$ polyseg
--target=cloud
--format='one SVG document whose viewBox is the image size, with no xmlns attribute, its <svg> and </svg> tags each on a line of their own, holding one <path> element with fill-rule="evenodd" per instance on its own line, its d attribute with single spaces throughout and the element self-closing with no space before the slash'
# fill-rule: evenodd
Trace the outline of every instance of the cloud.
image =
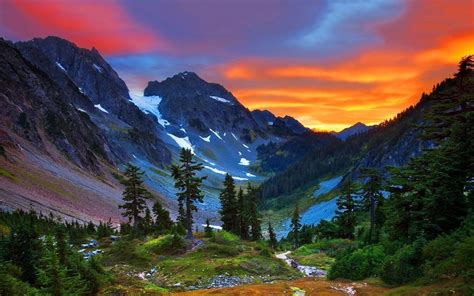
<svg viewBox="0 0 474 296">
<path fill-rule="evenodd" d="M 35 37 L 44 37 L 50 35 L 56 35 L 71 40 L 80 46 L 89 48 L 95 47 L 105 54 L 112 54 L 146 52 L 154 50 L 170 50 L 170 45 L 156 33 L 145 28 L 132 19 L 116 0 L 109 0 L 98 1 L 90 0 L 52 0 L 38 1 L 16 0 L 3 0 L 0 20 L 2 27 L 8 27 L 7 33 L 18 39 L 25 39 Z"/>
</svg>

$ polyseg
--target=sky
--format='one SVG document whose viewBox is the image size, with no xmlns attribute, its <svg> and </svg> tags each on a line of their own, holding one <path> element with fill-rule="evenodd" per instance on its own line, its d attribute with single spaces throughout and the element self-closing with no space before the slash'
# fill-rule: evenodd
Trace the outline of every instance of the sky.
<svg viewBox="0 0 474 296">
<path fill-rule="evenodd" d="M 340 130 L 357 122 L 375 124 L 391 117 L 418 101 L 423 92 L 429 92 L 434 84 L 456 72 L 456 64 L 464 56 L 474 53 L 474 0 L 200 0 L 0 0 L 0 36 L 15 41 L 54 35 L 65 38 L 84 48 L 96 47 L 125 81 L 132 91 L 141 93 L 149 80 L 162 80 L 181 71 L 193 71 L 206 80 L 222 84 L 250 109 L 267 109 L 280 116 L 287 115 L 293 116 L 307 126 L 319 130 Z"/>
</svg>

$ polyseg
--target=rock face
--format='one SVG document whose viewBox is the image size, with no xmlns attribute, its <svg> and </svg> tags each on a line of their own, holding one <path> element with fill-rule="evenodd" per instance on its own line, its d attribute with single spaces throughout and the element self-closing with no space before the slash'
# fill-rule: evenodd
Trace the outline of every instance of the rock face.
<svg viewBox="0 0 474 296">
<path fill-rule="evenodd" d="M 104 132 L 119 157 L 124 161 L 128 160 L 131 156 L 129 152 L 131 146 L 137 151 L 147 156 L 149 160 L 156 164 L 166 164 L 170 162 L 171 155 L 163 142 L 159 139 L 157 131 L 160 127 L 154 118 L 144 113 L 130 101 L 128 89 L 124 82 L 99 53 L 94 47 L 90 50 L 80 48 L 68 41 L 57 37 L 48 37 L 44 39 L 38 38 L 25 42 L 19 42 L 15 44 L 23 56 L 49 76 L 56 84 L 60 86 L 67 95 L 64 99 L 92 115 L 92 119 Z"/>
<path fill-rule="evenodd" d="M 87 100 L 79 94 L 70 97 L 63 89 L 59 87 L 44 73 L 24 58 L 12 44 L 0 39 L 0 66 L 0 106 L 1 128 L 13 132 L 32 143 L 47 154 L 49 142 L 53 143 L 56 148 L 67 156 L 67 158 L 79 166 L 91 170 L 97 170 L 99 159 L 111 163 L 117 158 L 111 151 L 109 143 L 87 114 L 76 109 L 70 101 L 83 102 L 87 106 Z"/>
<path fill-rule="evenodd" d="M 231 132 L 247 143 L 252 143 L 261 132 L 257 124 L 253 118 L 249 110 L 244 107 L 232 94 L 219 84 L 206 82 L 193 72 L 182 72 L 161 82 L 155 81 L 150 81 L 144 91 L 144 96 L 160 96 L 162 100 L 158 108 L 163 117 L 172 124 L 184 127 L 186 130 L 191 129 L 204 136 L 208 135 L 210 129 L 219 132 Z"/>
</svg>

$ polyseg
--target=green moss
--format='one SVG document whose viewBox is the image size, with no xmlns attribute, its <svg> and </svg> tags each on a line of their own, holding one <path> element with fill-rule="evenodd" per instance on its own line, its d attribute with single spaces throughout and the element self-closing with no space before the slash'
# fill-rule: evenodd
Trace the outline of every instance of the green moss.
<svg viewBox="0 0 474 296">
<path fill-rule="evenodd" d="M 9 179 L 14 180 L 16 179 L 16 176 L 12 173 L 5 169 L 0 167 L 0 176 L 5 177 Z"/>
</svg>

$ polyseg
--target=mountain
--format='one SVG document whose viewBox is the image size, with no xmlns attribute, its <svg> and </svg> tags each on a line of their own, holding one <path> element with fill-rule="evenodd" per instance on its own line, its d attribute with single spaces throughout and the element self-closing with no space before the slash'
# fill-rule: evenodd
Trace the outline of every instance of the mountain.
<svg viewBox="0 0 474 296">
<path fill-rule="evenodd" d="M 116 209 L 120 201 L 120 187 L 117 181 L 112 177 L 111 172 L 116 172 L 114 166 L 119 159 L 115 154 L 109 141 L 91 119 L 89 114 L 76 108 L 71 102 L 82 102 L 84 108 L 95 109 L 80 92 L 72 93 L 56 84 L 49 76 L 22 56 L 12 43 L 0 39 L 0 149 L 2 156 L 0 156 L 0 206 L 4 209 L 22 208 L 54 213 L 69 219 L 73 218 L 85 221 L 102 219 L 110 217 L 116 222 L 121 218 Z"/>
<path fill-rule="evenodd" d="M 66 40 L 56 37 L 48 37 L 43 39 L 39 38 L 24 42 L 19 42 L 15 44 L 23 56 L 49 76 L 68 95 L 65 99 L 90 115 L 93 122 L 100 127 L 111 144 L 114 152 L 119 158 L 122 163 L 131 160 L 134 154 L 141 154 L 156 165 L 170 164 L 171 155 L 167 148 L 157 135 L 157 131 L 160 127 L 154 118 L 145 114 L 131 102 L 128 89 L 124 82 L 94 47 L 90 50 L 81 48 Z"/>
<path fill-rule="evenodd" d="M 348 137 L 366 132 L 372 127 L 370 126 L 368 126 L 360 122 L 357 122 L 357 123 L 347 128 L 346 128 L 339 132 L 333 134 L 337 135 L 335 136 L 342 140 L 346 140 Z"/>
<path fill-rule="evenodd" d="M 2 208 L 32 208 L 47 212 L 52 211 L 64 217 L 98 221 L 112 217 L 115 223 L 122 219 L 117 207 L 121 200 L 121 186 L 118 181 L 119 171 L 127 161 L 133 163 L 145 171 L 145 182 L 151 191 L 163 201 L 172 214 L 176 214 L 176 193 L 168 166 L 177 159 L 181 148 L 190 148 L 204 165 L 203 175 L 209 176 L 203 187 L 205 198 L 196 217 L 201 222 L 207 217 L 216 220 L 219 207 L 218 195 L 225 173 L 231 173 L 237 182 L 262 182 L 266 177 L 253 169 L 257 159 L 257 147 L 271 143 L 280 144 L 300 137 L 311 141 L 311 133 L 292 117 L 277 117 L 268 112 L 277 124 L 264 126 L 256 113 L 251 112 L 221 85 L 208 82 L 191 72 L 183 72 L 161 81 L 150 81 L 142 94 L 130 93 L 124 82 L 96 49 L 85 49 L 59 37 L 49 37 L 14 43 L 2 40 L 2 83 L 6 86 L 1 95 L 8 99 L 3 100 L 0 153 L 7 155 L 0 158 Z M 23 172 L 32 172 L 28 176 Z"/>
</svg>

